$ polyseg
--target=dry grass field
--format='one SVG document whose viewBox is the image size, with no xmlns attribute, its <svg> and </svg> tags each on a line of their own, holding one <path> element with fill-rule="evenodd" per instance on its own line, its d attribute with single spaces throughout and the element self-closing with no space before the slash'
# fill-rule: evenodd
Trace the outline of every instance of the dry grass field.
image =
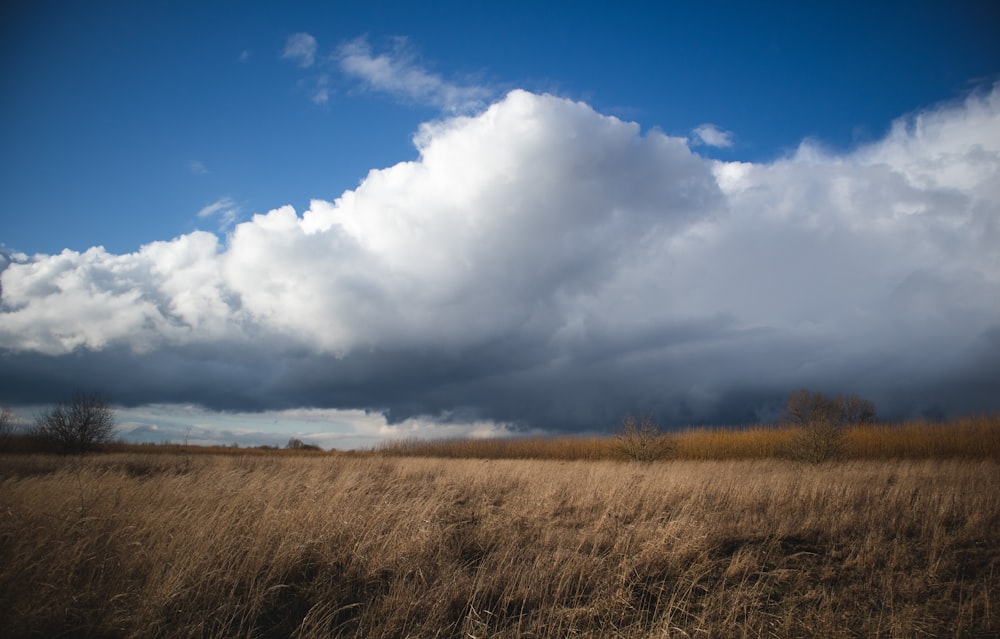
<svg viewBox="0 0 1000 639">
<path fill-rule="evenodd" d="M 813 465 L 778 459 L 678 459 L 662 462 L 446 459 L 368 455 L 197 455 L 118 452 L 79 457 L 0 455 L 0 633 L 14 637 L 727 637 L 996 637 L 1000 629 L 1000 460 L 995 457 L 856 459 Z"/>
</svg>

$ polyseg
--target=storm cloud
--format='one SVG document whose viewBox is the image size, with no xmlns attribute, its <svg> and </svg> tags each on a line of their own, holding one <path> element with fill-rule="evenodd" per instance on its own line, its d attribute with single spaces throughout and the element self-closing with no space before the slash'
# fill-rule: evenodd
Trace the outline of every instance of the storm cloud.
<svg viewBox="0 0 1000 639">
<path fill-rule="evenodd" d="M 419 416 L 443 420 L 488 421 L 554 432 L 611 428 L 625 412 L 654 411 L 664 423 L 744 422 L 773 417 L 783 396 L 794 387 L 863 394 L 889 415 L 952 414 L 1000 409 L 1000 87 L 899 119 L 881 141 L 847 152 L 832 152 L 808 141 L 785 157 L 766 163 L 720 162 L 692 152 L 689 141 L 598 113 L 584 103 L 516 90 L 478 114 L 428 122 L 413 137 L 420 158 L 373 171 L 333 202 L 314 200 L 301 215 L 288 205 L 236 225 L 224 239 L 198 231 L 118 256 L 100 248 L 15 258 L 2 273 L 0 401 L 25 404 L 51 401 L 80 386 L 98 386 L 123 404 L 195 403 L 212 409 L 248 411 L 308 407 L 377 410 L 393 422 Z"/>
</svg>

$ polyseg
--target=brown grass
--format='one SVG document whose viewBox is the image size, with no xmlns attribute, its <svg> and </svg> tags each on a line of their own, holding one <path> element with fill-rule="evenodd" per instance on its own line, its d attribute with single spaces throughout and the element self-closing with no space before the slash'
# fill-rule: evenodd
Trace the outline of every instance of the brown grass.
<svg viewBox="0 0 1000 639">
<path fill-rule="evenodd" d="M 0 614 L 7 636 L 192 637 L 563 637 L 580 635 L 608 637 L 936 637 L 995 636 L 1000 632 L 1000 463 L 997 459 L 854 461 L 808 466 L 782 460 L 678 461 L 648 464 L 595 461 L 448 460 L 365 456 L 195 456 L 104 454 L 83 458 L 4 456 L 0 458 Z"/>
<path fill-rule="evenodd" d="M 844 434 L 843 458 L 848 459 L 1000 459 L 1000 415 L 961 418 L 943 422 L 915 421 L 866 425 L 847 428 Z M 382 455 L 452 458 L 580 460 L 613 460 L 622 458 L 620 447 L 612 437 L 536 437 L 512 439 L 460 439 L 428 440 L 410 439 L 387 442 L 374 450 Z M 667 435 L 673 440 L 671 457 L 684 460 L 739 460 L 784 458 L 788 456 L 797 432 L 793 426 L 759 426 L 723 428 L 691 428 Z"/>
</svg>

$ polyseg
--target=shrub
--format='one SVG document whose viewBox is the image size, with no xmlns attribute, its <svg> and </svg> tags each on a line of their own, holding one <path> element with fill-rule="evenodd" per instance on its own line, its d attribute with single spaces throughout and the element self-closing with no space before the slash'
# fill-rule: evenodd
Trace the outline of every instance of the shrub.
<svg viewBox="0 0 1000 639">
<path fill-rule="evenodd" d="M 320 446 L 313 444 L 306 443 L 296 438 L 290 438 L 286 445 L 286 449 L 291 450 L 314 451 L 318 451 L 322 450 Z"/>
<path fill-rule="evenodd" d="M 801 426 L 792 441 L 792 456 L 796 459 L 814 464 L 818 464 L 842 455 L 844 447 L 843 443 L 845 430 L 842 423 L 829 417 L 823 417 L 812 420 Z"/>
<path fill-rule="evenodd" d="M 672 437 L 664 433 L 655 423 L 650 415 L 630 416 L 623 418 L 622 428 L 615 438 L 615 447 L 620 456 L 627 460 L 648 462 L 666 458 L 673 454 L 676 447 Z"/>
<path fill-rule="evenodd" d="M 874 404 L 855 395 L 847 395 L 837 396 L 831 399 L 822 393 L 803 389 L 791 393 L 785 407 L 785 420 L 799 427 L 798 431 L 792 442 L 791 454 L 794 458 L 816 464 L 838 457 L 843 451 L 846 427 L 852 425 L 874 423 L 876 414 Z"/>
</svg>

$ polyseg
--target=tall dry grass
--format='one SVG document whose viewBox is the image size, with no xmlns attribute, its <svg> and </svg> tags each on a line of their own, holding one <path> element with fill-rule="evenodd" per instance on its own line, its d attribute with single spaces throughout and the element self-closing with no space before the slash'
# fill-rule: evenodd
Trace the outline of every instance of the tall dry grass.
<svg viewBox="0 0 1000 639">
<path fill-rule="evenodd" d="M 1000 459 L 1000 415 L 959 418 L 943 422 L 915 421 L 863 425 L 846 428 L 844 432 L 842 457 L 846 459 Z M 622 458 L 622 452 L 613 437 L 534 437 L 509 439 L 460 439 L 428 440 L 410 439 L 387 442 L 376 447 L 373 452 L 389 456 L 416 456 L 450 458 L 582 460 L 613 460 Z M 671 457 L 684 460 L 739 460 L 784 458 L 791 454 L 797 433 L 795 426 L 756 426 L 719 428 L 713 427 L 690 428 L 666 434 L 671 440 Z"/>
<path fill-rule="evenodd" d="M 781 460 L 679 461 L 660 463 L 453 460 L 368 457 L 194 456 L 116 454 L 75 458 L 0 456 L 0 618 L 7 636 L 194 637 L 563 637 L 579 635 L 610 637 L 939 637 L 996 636 L 1000 631 L 1000 463 L 996 460 L 855 461 L 812 467 Z"/>
<path fill-rule="evenodd" d="M 1000 459 L 1000 415 L 958 418 L 945 422 L 917 420 L 895 424 L 875 424 L 848 429 L 845 435 L 845 452 L 849 457 L 857 459 L 876 459 L 901 458 L 924 459 L 933 458 Z"/>
<path fill-rule="evenodd" d="M 463 438 L 428 440 L 413 438 L 388 441 L 376 446 L 373 452 L 386 456 L 435 457 L 450 459 L 534 459 L 564 461 L 595 460 L 615 459 L 614 441 L 609 437 L 532 437 L 501 439 L 471 439 Z"/>
</svg>

